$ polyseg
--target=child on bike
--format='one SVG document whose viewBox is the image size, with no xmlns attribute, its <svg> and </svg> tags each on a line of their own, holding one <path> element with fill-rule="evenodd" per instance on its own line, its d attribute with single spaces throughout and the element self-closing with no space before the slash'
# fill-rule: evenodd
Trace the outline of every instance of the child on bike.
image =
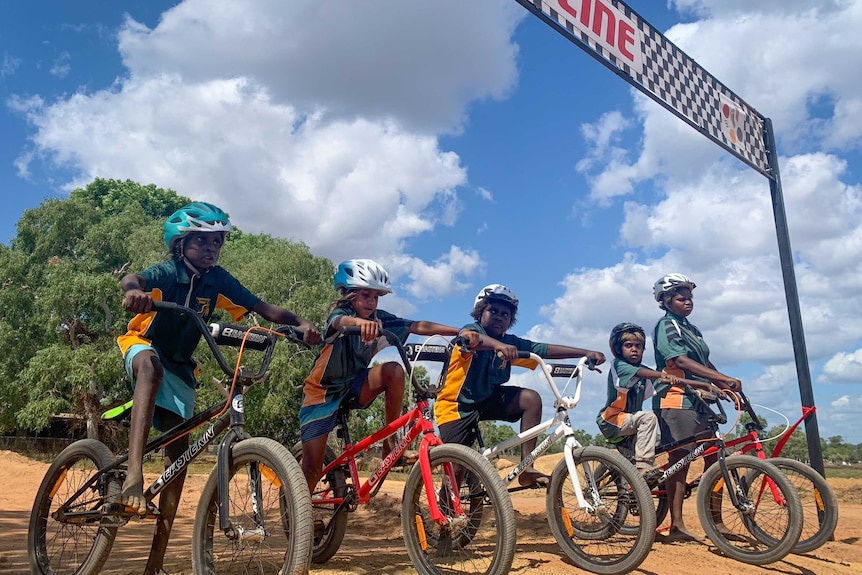
<svg viewBox="0 0 862 575">
<path fill-rule="evenodd" d="M 659 379 L 672 385 L 678 382 L 678 377 L 651 369 L 641 364 L 645 347 L 645 331 L 634 323 L 620 323 L 613 328 L 609 340 L 609 346 L 614 357 L 613 362 L 608 374 L 607 387 L 608 395 L 606 403 L 595 419 L 603 435 L 611 443 L 618 444 L 625 440 L 633 445 L 634 457 L 637 469 L 652 488 L 662 474 L 661 468 L 655 466 L 655 451 L 658 420 L 653 411 L 643 411 L 641 408 L 645 399 L 651 398 L 654 394 L 653 380 Z"/>
<path fill-rule="evenodd" d="M 117 338 L 123 354 L 126 370 L 133 382 L 134 394 L 129 437 L 128 474 L 116 502 L 125 506 L 130 513 L 145 515 L 149 511 L 143 490 L 142 456 L 151 425 L 161 431 L 172 428 L 194 414 L 197 363 L 192 357 L 201 335 L 191 321 L 176 314 L 151 312 L 153 300 L 172 302 L 194 308 L 206 321 L 216 309 L 225 309 L 236 321 L 252 310 L 271 322 L 296 326 L 303 330 L 308 343 L 320 343 L 320 334 L 312 323 L 279 306 L 267 303 L 254 295 L 217 263 L 226 235 L 233 229 L 226 213 L 214 205 L 198 202 L 184 206 L 171 215 L 164 224 L 164 239 L 170 258 L 141 272 L 127 275 L 119 282 L 124 293 L 123 305 L 126 310 L 137 314 L 129 323 L 127 333 Z M 160 495 L 157 525 L 145 573 L 149 575 L 160 571 L 184 481 L 182 476 L 166 486 Z M 188 437 L 170 443 L 164 454 L 165 468 L 169 466 L 188 448 Z"/>
<path fill-rule="evenodd" d="M 378 335 L 381 329 L 392 331 L 404 344 L 409 334 L 426 335 L 458 335 L 457 328 L 426 321 L 417 321 L 401 318 L 378 308 L 379 297 L 392 292 L 388 274 L 382 266 L 370 259 L 352 259 L 338 264 L 333 283 L 340 295 L 332 304 L 324 332 L 326 340 L 305 383 L 300 417 L 302 448 L 301 465 L 312 494 L 321 475 L 328 435 L 335 427 L 338 407 L 345 401 L 358 408 L 367 408 L 378 395 L 384 394 L 384 415 L 387 424 L 401 416 L 405 382 L 404 368 L 398 362 L 388 362 L 369 368 L 372 358 L 387 345 L 385 338 Z M 349 326 L 360 327 L 361 333 L 357 335 L 341 334 L 341 328 Z M 384 443 L 383 453 L 384 459 L 394 446 L 387 439 Z"/>
<path fill-rule="evenodd" d="M 475 333 L 479 336 L 475 352 L 463 353 L 457 347 L 452 353 L 444 387 L 438 394 L 435 404 L 435 414 L 441 437 L 444 442 L 472 445 L 476 439 L 476 432 L 480 420 L 521 421 L 521 431 L 527 430 L 540 423 L 542 411 L 541 397 L 535 391 L 515 386 L 503 386 L 510 378 L 512 364 L 535 369 L 536 361 L 518 358 L 518 351 L 530 351 L 544 358 L 553 359 L 591 357 L 599 365 L 606 360 L 601 352 L 553 344 L 533 342 L 505 332 L 515 323 L 519 303 L 514 293 L 502 284 L 492 284 L 483 288 L 476 296 L 471 316 L 476 322 L 462 327 L 462 334 Z M 550 478 L 533 468 L 526 468 L 518 478 L 522 486 L 547 486 Z M 522 444 L 522 459 L 535 448 L 536 438 Z"/>
<path fill-rule="evenodd" d="M 654 297 L 665 314 L 656 324 L 653 334 L 656 367 L 685 379 L 703 382 L 703 388 L 709 389 L 709 382 L 718 387 L 719 392 L 742 389 L 741 381 L 718 371 L 709 359 L 710 351 L 699 329 L 687 320 L 693 309 L 692 291 L 697 285 L 682 273 L 671 273 L 660 278 L 653 286 Z M 691 388 L 661 384 L 657 386 L 652 407 L 659 416 L 660 435 L 662 444 L 678 442 L 710 431 L 706 414 L 702 412 Z M 666 485 L 672 525 L 665 541 L 702 541 L 701 537 L 688 530 L 682 512 L 685 495 L 687 465 L 669 478 Z M 695 448 L 694 442 L 669 450 L 669 465 L 674 465 Z M 716 461 L 716 455 L 704 458 L 704 470 Z M 717 517 L 716 524 L 720 525 L 721 520 Z"/>
</svg>

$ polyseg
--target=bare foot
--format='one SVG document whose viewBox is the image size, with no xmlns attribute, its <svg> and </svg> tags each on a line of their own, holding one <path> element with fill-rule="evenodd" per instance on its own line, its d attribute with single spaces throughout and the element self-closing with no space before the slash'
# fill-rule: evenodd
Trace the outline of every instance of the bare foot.
<svg viewBox="0 0 862 575">
<path fill-rule="evenodd" d="M 677 527 L 671 527 L 667 535 L 658 540 L 663 543 L 686 542 L 691 542 L 704 543 L 705 539 L 702 537 L 685 529 L 681 529 Z"/>
<path fill-rule="evenodd" d="M 143 489 L 143 477 L 138 480 L 131 477 L 127 477 L 120 494 L 115 497 L 115 502 L 125 506 L 128 511 L 137 513 L 139 515 L 146 515 L 148 510 L 147 502 L 144 496 Z"/>
<path fill-rule="evenodd" d="M 519 484 L 522 486 L 528 486 L 537 485 L 542 487 L 546 487 L 549 485 L 550 477 L 532 468 L 527 468 L 519 476 Z"/>
</svg>

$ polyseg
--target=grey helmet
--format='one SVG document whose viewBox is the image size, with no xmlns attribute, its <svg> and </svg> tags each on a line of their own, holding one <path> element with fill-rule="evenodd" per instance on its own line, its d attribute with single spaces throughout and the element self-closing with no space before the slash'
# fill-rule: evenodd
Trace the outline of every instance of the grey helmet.
<svg viewBox="0 0 862 575">
<path fill-rule="evenodd" d="M 674 291 L 680 288 L 686 288 L 693 290 L 697 285 L 686 276 L 680 273 L 671 273 L 664 276 L 655 282 L 653 289 L 655 301 L 662 302 L 662 296 L 671 291 Z"/>
</svg>

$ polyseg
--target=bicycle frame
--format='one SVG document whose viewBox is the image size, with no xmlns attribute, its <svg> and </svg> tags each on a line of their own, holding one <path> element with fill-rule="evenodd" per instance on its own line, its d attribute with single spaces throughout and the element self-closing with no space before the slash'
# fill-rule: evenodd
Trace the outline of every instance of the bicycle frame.
<svg viewBox="0 0 862 575">
<path fill-rule="evenodd" d="M 322 477 L 337 467 L 348 466 L 357 504 L 368 504 L 398 460 L 412 443 L 421 436 L 419 451 L 419 463 L 426 492 L 431 493 L 433 484 L 429 452 L 431 447 L 442 445 L 442 441 L 435 434 L 433 423 L 433 413 L 428 402 L 428 394 L 419 388 L 411 372 L 411 382 L 415 390 L 416 405 L 403 415 L 355 444 L 350 440 L 346 422 L 346 414 L 342 412 L 339 422 L 345 441 L 343 452 L 323 468 Z M 403 438 L 381 462 L 365 481 L 360 480 L 356 460 L 357 456 L 374 444 L 396 434 L 402 428 L 406 432 Z M 330 504 L 339 507 L 353 504 L 352 496 L 336 496 L 331 490 L 314 493 L 314 503 L 318 505 Z M 436 498 L 429 497 L 428 502 L 431 519 L 441 525 L 448 525 L 449 519 L 440 509 Z M 405 366 L 409 369 L 410 359 L 397 337 L 386 330 L 381 330 L 381 334 L 394 343 Z M 450 489 L 452 508 L 456 517 L 463 514 L 460 499 L 454 490 Z M 457 485 L 456 473 L 450 464 L 444 469 L 451 486 Z M 357 328 L 345 328 L 344 333 L 351 333 Z"/>
<path fill-rule="evenodd" d="M 235 378 L 236 384 L 233 388 L 230 396 L 162 434 L 147 443 L 144 449 L 144 457 L 197 429 L 209 421 L 215 420 L 199 439 L 191 444 L 145 491 L 145 499 L 149 503 L 169 484 L 182 474 L 193 461 L 223 432 L 229 428 L 228 432 L 222 440 L 218 454 L 219 506 L 219 523 L 223 530 L 230 528 L 228 514 L 221 512 L 229 506 L 227 485 L 230 452 L 233 444 L 250 437 L 245 430 L 244 403 L 243 389 L 263 379 L 272 357 L 276 341 L 274 336 L 266 335 L 266 346 L 255 348 L 267 350 L 257 372 L 251 372 L 240 366 L 235 369 L 229 366 L 218 346 L 219 342 L 229 345 L 244 345 L 244 328 L 233 326 L 233 335 L 217 340 L 210 332 L 210 328 L 194 310 L 168 302 L 153 301 L 153 310 L 181 313 L 193 319 L 224 373 Z M 70 499 L 74 500 L 97 482 L 119 481 L 122 476 L 121 466 L 128 461 L 128 453 L 115 460 L 112 464 L 101 469 L 84 485 L 76 491 Z M 104 502 L 101 506 L 82 512 L 68 513 L 63 505 L 55 512 L 58 518 L 74 518 L 86 522 L 97 522 L 108 516 L 119 516 L 112 502 Z"/>
<path fill-rule="evenodd" d="M 573 456 L 573 450 L 583 447 L 577 440 L 570 424 L 568 410 L 576 407 L 580 399 L 583 371 L 588 364 L 588 357 L 581 358 L 577 365 L 553 364 L 546 364 L 540 356 L 532 353 L 527 356 L 525 352 L 524 356 L 537 362 L 545 378 L 555 397 L 555 413 L 553 417 L 495 446 L 488 448 L 480 446 L 480 454 L 489 459 L 508 449 L 518 446 L 553 428 L 553 432 L 530 452 L 505 478 L 506 484 L 510 483 L 534 462 L 539 457 L 550 449 L 552 445 L 562 438 L 566 437 L 566 447 L 564 456 L 579 507 L 592 512 L 595 508 L 584 497 Z M 559 377 L 566 376 L 577 380 L 573 397 L 563 397 L 553 380 L 555 376 Z"/>
</svg>

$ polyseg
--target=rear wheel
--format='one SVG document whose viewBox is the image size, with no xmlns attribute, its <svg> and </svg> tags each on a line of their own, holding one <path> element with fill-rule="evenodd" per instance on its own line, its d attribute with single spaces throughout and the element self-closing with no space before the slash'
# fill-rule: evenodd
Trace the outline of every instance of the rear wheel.
<svg viewBox="0 0 862 575">
<path fill-rule="evenodd" d="M 111 451 L 99 441 L 86 439 L 71 444 L 60 453 L 49 468 L 39 488 L 30 517 L 28 536 L 28 550 L 31 572 L 46 575 L 98 573 L 109 555 L 116 535 L 118 524 L 113 518 L 101 516 L 101 510 L 108 497 L 118 494 L 121 486 L 119 480 L 110 475 L 99 475 L 98 470 L 109 466 L 114 460 Z"/>
<path fill-rule="evenodd" d="M 267 438 L 253 438 L 238 442 L 232 448 L 230 469 L 227 469 L 229 496 L 226 512 L 229 524 L 223 531 L 220 527 L 218 505 L 220 497 L 218 480 L 219 468 L 213 470 L 202 492 L 195 519 L 192 550 L 193 568 L 196 575 L 222 573 L 250 573 L 288 575 L 307 573 L 312 548 L 311 504 L 304 476 L 297 462 L 281 444 Z"/>
<path fill-rule="evenodd" d="M 656 523 L 653 502 L 648 486 L 632 464 L 616 452 L 599 447 L 582 447 L 573 451 L 579 491 L 585 501 L 586 508 L 581 506 L 565 459 L 561 460 L 553 471 L 547 496 L 547 514 L 553 534 L 565 553 L 578 567 L 598 574 L 613 575 L 629 572 L 638 567 L 647 556 L 654 540 Z"/>
<path fill-rule="evenodd" d="M 768 461 L 777 467 L 791 482 L 795 488 L 803 508 L 803 525 L 802 534 L 793 551 L 795 553 L 805 553 L 813 551 L 832 539 L 838 520 L 838 504 L 832 491 L 824 477 L 811 467 L 801 462 L 792 459 L 782 458 L 770 458 Z"/>
<path fill-rule="evenodd" d="M 316 564 L 326 563 L 338 550 L 343 541 L 346 532 L 348 519 L 348 510 L 346 506 L 339 507 L 335 505 L 320 503 L 320 497 L 344 497 L 347 493 L 347 483 L 345 471 L 341 469 L 333 469 L 319 480 L 312 496 L 313 530 L 313 543 L 312 562 Z M 336 459 L 336 453 L 327 445 L 324 460 L 324 467 Z M 297 442 L 291 450 L 297 461 L 301 462 L 302 456 L 302 444 Z"/>
<path fill-rule="evenodd" d="M 703 475 L 698 488 L 697 505 L 700 521 L 707 535 L 722 552 L 735 559 L 752 565 L 763 565 L 780 560 L 793 550 L 799 539 L 802 529 L 802 509 L 799 498 L 791 482 L 773 465 L 751 455 L 728 456 L 725 460 L 728 473 L 727 479 L 722 473 L 721 462 L 711 465 Z M 732 502 L 731 494 L 737 497 L 737 505 Z"/>
<path fill-rule="evenodd" d="M 431 469 L 431 486 L 425 486 L 419 462 L 413 466 L 406 481 L 402 505 L 401 519 L 405 542 L 410 559 L 420 574 L 431 575 L 443 572 L 497 575 L 506 575 L 511 568 L 516 544 L 514 512 L 507 488 L 489 461 L 470 448 L 456 444 L 445 444 L 432 447 L 428 451 Z M 430 499 L 435 500 L 446 520 L 444 526 L 432 519 L 429 504 Z M 459 515 L 453 511 L 455 498 L 460 502 L 463 513 Z M 459 484 L 454 491 L 451 479 L 453 472 Z"/>
</svg>

